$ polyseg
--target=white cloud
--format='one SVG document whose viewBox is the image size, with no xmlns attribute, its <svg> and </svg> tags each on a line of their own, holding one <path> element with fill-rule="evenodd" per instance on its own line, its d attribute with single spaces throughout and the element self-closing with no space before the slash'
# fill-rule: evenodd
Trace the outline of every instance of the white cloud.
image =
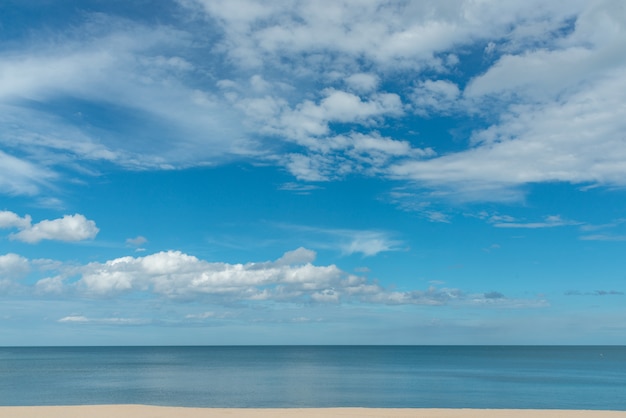
<svg viewBox="0 0 626 418">
<path fill-rule="evenodd" d="M 23 159 L 17 158 L 0 150 L 0 192 L 12 195 L 32 195 L 37 194 L 42 186 L 46 186 L 57 177 L 52 171 Z"/>
<path fill-rule="evenodd" d="M 301 234 L 302 240 L 308 241 L 310 246 L 322 249 L 328 249 L 338 251 L 345 255 L 360 254 L 364 256 L 373 256 L 382 252 L 397 251 L 403 250 L 404 242 L 395 238 L 390 232 L 377 230 L 359 230 L 336 228 L 327 228 L 311 227 L 299 225 L 283 224 L 277 226 L 289 230 L 293 234 Z"/>
<path fill-rule="evenodd" d="M 131 291 L 150 291 L 169 298 L 184 298 L 217 295 L 239 299 L 258 299 L 266 294 L 277 295 L 286 292 L 294 296 L 301 296 L 307 291 L 323 289 L 342 280 L 343 273 L 335 266 L 317 267 L 305 261 L 311 258 L 314 253 L 304 249 L 299 249 L 286 255 L 277 262 L 238 264 L 210 263 L 176 251 L 162 252 L 139 258 L 127 257 L 111 260 L 104 264 L 92 263 L 84 267 L 81 278 L 76 285 L 85 293 L 96 296 L 108 296 Z M 288 261 L 298 261 L 297 265 L 287 265 Z"/>
<path fill-rule="evenodd" d="M 299 71 L 315 72 L 323 65 L 324 69 L 350 67 L 358 57 L 383 68 L 399 68 L 429 66 L 437 68 L 443 64 L 436 56 L 438 52 L 486 38 L 498 38 L 509 34 L 511 26 L 518 27 L 517 36 L 525 39 L 545 36 L 546 32 L 559 28 L 562 21 L 572 13 L 580 10 L 581 1 L 571 1 L 567 5 L 537 1 L 519 2 L 477 2 L 460 0 L 451 2 L 387 2 L 382 0 L 354 1 L 320 1 L 313 3 L 297 3 L 286 1 L 228 1 L 198 0 L 181 2 L 185 5 L 200 5 L 209 18 L 221 26 L 225 34 L 221 47 L 234 60 L 245 66 L 256 67 L 281 62 L 280 57 L 302 56 L 301 62 L 293 63 Z M 529 28 L 522 32 L 519 28 Z"/>
<path fill-rule="evenodd" d="M 18 286 L 16 281 L 27 276 L 31 269 L 29 261 L 23 257 L 13 253 L 9 253 L 4 255 L 0 255 L 0 294 L 1 294 L 17 287 Z"/>
<path fill-rule="evenodd" d="M 588 235 L 584 235 L 580 237 L 581 240 L 588 241 L 608 241 L 612 242 L 621 241 L 626 241 L 626 235 L 603 234 L 590 234 Z"/>
<path fill-rule="evenodd" d="M 352 89 L 359 93 L 368 93 L 376 90 L 380 82 L 379 78 L 376 74 L 366 73 L 356 73 L 349 76 L 345 79 L 346 84 Z"/>
<path fill-rule="evenodd" d="M 11 280 L 18 279 L 24 277 L 29 273 L 30 269 L 30 265 L 29 261 L 25 258 L 19 255 L 13 253 L 9 253 L 4 255 L 0 255 L 0 280 L 5 280 L 9 279 Z"/>
<path fill-rule="evenodd" d="M 626 109 L 621 93 L 626 87 L 626 76 L 615 74 L 610 77 L 588 82 L 581 90 L 562 100 L 543 103 L 512 105 L 503 115 L 499 123 L 474 134 L 475 146 L 467 150 L 449 154 L 423 161 L 402 161 L 389 168 L 392 177 L 416 181 L 427 187 L 443 190 L 454 190 L 457 197 L 472 200 L 519 200 L 523 195 L 519 188 L 526 184 L 546 182 L 568 182 L 574 184 L 585 184 L 626 185 L 626 166 L 622 163 L 626 158 L 626 144 L 623 139 L 626 122 L 621 116 Z"/>
<path fill-rule="evenodd" d="M 80 315 L 71 315 L 59 319 L 58 322 L 80 323 L 85 323 L 90 321 L 87 317 Z"/>
<path fill-rule="evenodd" d="M 106 325 L 140 325 L 149 323 L 150 321 L 145 319 L 137 318 L 112 317 L 104 318 L 91 318 L 81 315 L 70 315 L 58 319 L 58 322 L 63 323 L 86 324 L 89 323 L 91 324 Z"/>
<path fill-rule="evenodd" d="M 275 122 L 274 130 L 285 137 L 305 144 L 309 143 L 311 137 L 318 137 L 327 135 L 331 132 L 329 124 L 334 122 L 345 123 L 353 123 L 365 125 L 374 125 L 385 116 L 397 117 L 403 114 L 402 100 L 396 93 L 377 93 L 363 100 L 360 96 L 347 92 L 330 88 L 323 91 L 324 98 L 317 104 L 310 100 L 305 100 L 289 110 L 285 110 L 280 114 Z"/>
<path fill-rule="evenodd" d="M 313 262 L 317 256 L 316 252 L 302 247 L 295 250 L 286 252 L 283 256 L 276 261 L 276 264 L 283 265 L 305 264 Z"/>
<path fill-rule="evenodd" d="M 426 80 L 418 83 L 413 92 L 411 97 L 416 113 L 423 116 L 427 116 L 432 113 L 441 114 L 446 114 L 453 110 L 457 110 L 461 106 L 458 102 L 460 98 L 461 92 L 459 88 L 455 83 L 445 80 Z"/>
<path fill-rule="evenodd" d="M 0 228 L 9 228 L 26 229 L 31 227 L 32 218 L 28 215 L 21 217 L 13 212 L 7 211 L 0 211 Z"/>
<path fill-rule="evenodd" d="M 519 200 L 524 196 L 523 185 L 546 182 L 568 182 L 573 184 L 626 185 L 626 168 L 622 163 L 626 157 L 626 144 L 623 139 L 626 123 L 621 116 L 626 110 L 622 92 L 626 87 L 626 55 L 623 48 L 626 14 L 622 7 L 610 2 L 597 2 L 580 13 L 571 33 L 553 39 L 541 48 L 523 49 L 503 56 L 483 74 L 473 79 L 456 102 L 447 100 L 456 96 L 454 89 L 450 89 L 429 101 L 421 103 L 422 107 L 444 113 L 453 106 L 464 106 L 471 112 L 481 112 L 499 115 L 499 121 L 486 129 L 478 130 L 472 135 L 472 148 L 424 161 L 402 161 L 390 168 L 391 177 L 412 180 L 424 186 L 463 200 Z M 430 90 L 423 84 L 421 90 Z"/>
<path fill-rule="evenodd" d="M 564 226 L 579 225 L 579 222 L 564 220 L 558 215 L 553 215 L 551 216 L 547 216 L 544 221 L 540 222 L 515 222 L 507 220 L 506 222 L 496 221 L 492 218 L 493 226 L 499 228 L 518 228 L 531 229 L 548 228 Z"/>
<path fill-rule="evenodd" d="M 44 220 L 38 223 L 31 225 L 31 219 L 28 215 L 22 218 L 11 212 L 0 212 L 0 227 L 13 227 L 21 230 L 10 235 L 9 238 L 29 243 L 35 243 L 45 240 L 53 240 L 71 242 L 93 239 L 99 231 L 94 221 L 88 220 L 85 216 L 80 214 L 68 215 L 58 219 L 50 220 Z"/>
<path fill-rule="evenodd" d="M 102 15 L 87 15 L 83 23 L 49 37 L 34 32 L 28 40 L 4 46 L 0 63 L 0 193 L 36 195 L 62 177 L 60 166 L 84 173 L 93 172 L 93 161 L 106 160 L 128 169 L 167 169 L 224 162 L 236 158 L 254 158 L 284 166 L 301 181 L 329 181 L 354 173 L 403 180 L 461 200 L 520 200 L 524 194 L 523 185 L 549 181 L 624 185 L 623 103 L 621 92 L 626 86 L 626 57 L 623 52 L 624 12 L 619 2 L 574 0 L 566 2 L 518 1 L 389 2 L 381 0 L 319 2 L 178 0 L 186 19 L 207 18 L 211 25 L 169 26 L 148 26 Z M 439 152 L 372 131 L 407 116 L 409 109 L 423 116 L 465 113 L 487 117 L 492 126 L 475 132 L 469 150 L 451 153 Z M 112 113 L 124 123 L 108 124 L 78 112 L 67 116 L 54 105 L 65 100 L 85 102 Z M 475 46 L 485 50 L 486 71 L 461 88 L 459 64 Z M 211 43 L 202 44 L 210 32 Z"/>
<path fill-rule="evenodd" d="M 373 256 L 383 252 L 394 251 L 398 251 L 402 242 L 397 240 L 392 240 L 387 233 L 375 231 L 355 231 L 339 230 L 334 233 L 345 236 L 343 237 L 347 241 L 341 244 L 342 252 L 348 255 L 360 253 L 365 256 Z"/>
<path fill-rule="evenodd" d="M 134 238 L 130 238 L 126 239 L 126 244 L 137 247 L 139 247 L 148 242 L 148 241 L 145 237 L 141 236 L 138 236 Z"/>
<path fill-rule="evenodd" d="M 51 272 L 51 276 L 38 280 L 34 285 L 24 284 L 19 287 L 22 295 L 37 295 L 38 300 L 63 296 L 64 300 L 88 301 L 94 298 L 117 298 L 113 315 L 97 315 L 93 317 L 75 313 L 58 319 L 64 323 L 87 323 L 113 325 L 129 325 L 151 322 L 132 315 L 120 315 L 117 310 L 139 297 L 144 301 L 160 299 L 159 303 L 182 304 L 197 303 L 227 306 L 237 303 L 240 307 L 260 305 L 270 308 L 277 303 L 309 303 L 411 305 L 438 305 L 457 304 L 469 306 L 490 305 L 484 300 L 489 294 L 473 294 L 464 292 L 459 289 L 430 287 L 425 290 L 389 290 L 366 278 L 344 272 L 335 265 L 317 266 L 311 264 L 316 253 L 303 247 L 286 253 L 276 261 L 254 262 L 239 264 L 208 262 L 178 251 L 161 252 L 142 257 L 122 257 L 102 263 L 95 262 L 80 266 L 45 260 L 29 260 L 14 254 L 0 255 L 0 288 L 4 290 L 16 286 L 15 279 L 31 275 L 31 266 L 36 266 L 38 271 Z M 186 314 L 185 320 L 198 320 L 229 317 L 230 313 L 211 310 Z M 502 297 L 497 307 L 518 306 L 536 307 L 544 305 Z M 123 296 L 131 294 L 131 300 Z"/>
<path fill-rule="evenodd" d="M 306 144 L 309 152 L 305 154 L 290 154 L 282 158 L 282 162 L 290 172 L 300 180 L 309 181 L 326 181 L 338 178 L 354 173 L 371 176 L 384 175 L 392 164 L 397 161 L 420 159 L 435 155 L 434 151 L 429 148 L 422 149 L 412 147 L 410 142 L 381 136 L 377 131 L 367 134 L 352 132 L 348 134 L 307 140 Z"/>
<path fill-rule="evenodd" d="M 235 155 L 239 156 L 257 152 L 253 143 L 246 139 L 235 118 L 235 113 L 215 100 L 210 92 L 185 83 L 187 75 L 195 69 L 193 64 L 173 51 L 185 51 L 191 40 L 185 32 L 163 26 L 150 28 L 97 14 L 85 19 L 85 24 L 55 35 L 39 37 L 35 31 L 28 42 L 4 47 L 0 63 L 0 141 L 6 150 L 19 149 L 22 161 L 0 151 L 0 175 L 5 167 L 7 174 L 0 176 L 0 190 L 11 193 L 34 194 L 39 192 L 40 187 L 59 177 L 57 167 L 61 165 L 76 169 L 94 160 L 106 160 L 128 168 L 166 168 L 202 164 Z M 85 110 L 68 116 L 55 103 L 62 100 L 87 102 L 116 116 L 118 121 L 111 125 Z M 148 140 L 151 147 L 143 146 Z"/>
</svg>

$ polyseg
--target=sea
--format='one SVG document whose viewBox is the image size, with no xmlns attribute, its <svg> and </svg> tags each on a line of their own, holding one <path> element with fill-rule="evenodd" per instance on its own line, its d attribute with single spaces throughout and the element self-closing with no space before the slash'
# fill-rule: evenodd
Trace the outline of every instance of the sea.
<svg viewBox="0 0 626 418">
<path fill-rule="evenodd" d="M 190 346 L 180 347 L 0 347 L 0 406 L 105 404 L 141 404 L 194 407 L 369 407 L 392 408 L 489 408 L 626 410 L 626 346 Z"/>
</svg>

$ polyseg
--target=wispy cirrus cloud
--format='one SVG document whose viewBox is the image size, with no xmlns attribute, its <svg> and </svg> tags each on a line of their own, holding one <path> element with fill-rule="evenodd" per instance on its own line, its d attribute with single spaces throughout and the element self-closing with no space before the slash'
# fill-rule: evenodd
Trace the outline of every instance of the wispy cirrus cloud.
<svg viewBox="0 0 626 418">
<path fill-rule="evenodd" d="M 83 324 L 110 325 L 121 326 L 143 325 L 152 322 L 151 320 L 140 318 L 132 318 L 118 317 L 98 318 L 88 317 L 81 315 L 70 315 L 58 319 L 58 323 Z"/>
<path fill-rule="evenodd" d="M 374 256 L 382 252 L 397 251 L 405 251 L 404 242 L 395 238 L 393 234 L 387 231 L 369 230 L 357 230 L 337 228 L 326 228 L 287 224 L 278 224 L 279 227 L 304 234 L 302 239 L 309 242 L 315 248 L 339 251 L 344 255 L 360 254 L 364 256 Z"/>
<path fill-rule="evenodd" d="M 254 144 L 245 138 L 231 112 L 214 99 L 210 91 L 186 84 L 186 77 L 195 70 L 194 64 L 176 53 L 190 46 L 190 38 L 186 32 L 165 26 L 148 27 L 142 24 L 101 15 L 87 15 L 86 20 L 51 37 L 35 34 L 21 43 L 7 44 L 1 55 L 0 76 L 0 142 L 7 153 L 0 153 L 6 173 L 0 176 L 0 188 L 19 194 L 35 194 L 48 181 L 60 179 L 60 167 L 89 171 L 93 162 L 107 161 L 128 169 L 162 169 L 210 163 L 218 159 L 257 153 Z M 101 118 L 103 111 L 111 116 Z M 152 147 L 143 146 L 148 140 Z"/>
<path fill-rule="evenodd" d="M 545 216 L 544 221 L 538 222 L 523 222 L 515 221 L 514 218 L 508 217 L 498 217 L 490 219 L 494 227 L 499 228 L 511 228 L 532 229 L 549 228 L 566 226 L 579 225 L 580 222 L 562 219 L 560 215 Z"/>
</svg>

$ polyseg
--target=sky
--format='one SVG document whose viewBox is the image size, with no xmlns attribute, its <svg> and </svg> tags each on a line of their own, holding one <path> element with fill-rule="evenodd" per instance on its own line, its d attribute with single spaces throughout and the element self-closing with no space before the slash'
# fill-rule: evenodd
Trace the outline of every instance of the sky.
<svg viewBox="0 0 626 418">
<path fill-rule="evenodd" d="M 448 0 L 444 1 L 320 0 L 307 2 L 276 0 L 3 0 L 0 4 L 0 345 L 448 344 L 626 344 L 626 3 L 620 0 Z"/>
</svg>

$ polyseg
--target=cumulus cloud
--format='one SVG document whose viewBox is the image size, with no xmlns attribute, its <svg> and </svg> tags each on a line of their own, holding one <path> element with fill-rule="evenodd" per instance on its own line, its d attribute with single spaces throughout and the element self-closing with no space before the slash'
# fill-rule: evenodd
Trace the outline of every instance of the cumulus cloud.
<svg viewBox="0 0 626 418">
<path fill-rule="evenodd" d="M 367 73 L 356 73 L 349 76 L 345 79 L 346 84 L 352 89 L 360 93 L 367 93 L 376 90 L 380 81 L 379 77 L 375 74 Z"/>
<path fill-rule="evenodd" d="M 4 292 L 16 287 L 17 285 L 16 281 L 27 276 L 31 269 L 29 260 L 19 255 L 12 253 L 7 253 L 9 254 L 0 255 L 0 292 Z"/>
<path fill-rule="evenodd" d="M 22 217 L 12 212 L 8 211 L 0 211 L 0 228 L 9 228 L 26 229 L 31 227 L 31 223 L 32 219 L 29 215 Z"/>
<path fill-rule="evenodd" d="M 626 87 L 626 59 L 623 52 L 624 11 L 619 2 L 574 0 L 566 2 L 481 2 L 458 0 L 451 2 L 325 1 L 315 3 L 253 0 L 224 1 L 179 0 L 180 21 L 173 17 L 171 26 L 148 25 L 97 13 L 49 37 L 36 32 L 28 39 L 4 44 L 0 65 L 0 193 L 36 195 L 53 182 L 63 179 L 59 166 L 88 172 L 94 161 L 106 161 L 128 169 L 167 169 L 226 162 L 236 158 L 251 158 L 284 166 L 301 181 L 328 181 L 355 174 L 400 180 L 454 199 L 518 201 L 524 197 L 526 185 L 545 182 L 567 182 L 575 184 L 625 185 L 622 92 Z M 377 133 L 392 123 L 417 116 L 473 116 L 486 125 L 472 134 L 467 148 L 450 152 L 426 137 L 423 148 L 404 139 Z M 124 121 L 111 125 L 79 113 L 68 116 L 54 104 L 81 100 Z M 483 51 L 483 71 L 473 77 L 459 69 L 471 51 Z M 210 24 L 188 25 L 189 18 L 207 20 Z"/>
<path fill-rule="evenodd" d="M 13 233 L 9 236 L 12 239 L 29 243 L 37 243 L 43 240 L 53 240 L 71 242 L 93 239 L 99 231 L 94 221 L 88 219 L 82 214 L 66 215 L 61 218 L 52 220 L 44 220 L 35 224 L 31 224 L 32 220 L 30 216 L 20 217 L 15 213 L 8 211 L 2 211 L 0 214 L 0 228 L 15 228 L 21 231 Z"/>
<path fill-rule="evenodd" d="M 580 10 L 571 32 L 555 32 L 541 48 L 517 49 L 502 56 L 483 74 L 470 81 L 456 102 L 457 93 L 452 85 L 442 82 L 418 85 L 418 108 L 444 113 L 453 106 L 464 106 L 471 112 L 499 115 L 499 120 L 487 128 L 474 131 L 471 148 L 424 161 L 401 161 L 390 169 L 392 177 L 413 180 L 431 188 L 450 192 L 464 200 L 518 200 L 523 198 L 523 185 L 546 182 L 566 182 L 574 184 L 625 185 L 624 159 L 626 154 L 622 134 L 626 126 L 620 116 L 625 107 L 621 91 L 626 87 L 626 57 L 623 53 L 624 9 L 613 2 L 598 2 Z"/>
<path fill-rule="evenodd" d="M 303 248 L 284 253 L 277 261 L 254 262 L 235 264 L 206 261 L 179 251 L 160 252 L 143 257 L 123 257 L 101 263 L 95 262 L 80 266 L 67 266 L 62 264 L 48 267 L 58 274 L 38 280 L 33 286 L 27 286 L 40 298 L 61 296 L 76 298 L 122 298 L 126 295 L 141 295 L 142 299 L 157 298 L 171 302 L 196 302 L 229 305 L 233 303 L 254 305 L 263 304 L 270 306 L 275 303 L 338 304 L 429 305 L 435 306 L 453 304 L 480 306 L 497 301 L 498 307 L 544 306 L 544 303 L 511 299 L 503 296 L 496 298 L 496 293 L 475 294 L 464 292 L 459 289 L 430 287 L 425 290 L 407 290 L 403 291 L 388 289 L 369 279 L 345 272 L 334 265 L 318 266 L 312 264 L 316 252 Z M 0 268 L 16 277 L 22 277 L 29 273 L 29 264 L 35 263 L 13 254 L 0 257 Z M 116 316 L 97 319 L 76 314 L 60 318 L 61 322 L 74 323 L 129 324 L 134 322 Z M 212 310 L 203 313 L 187 315 L 186 319 L 199 320 L 218 316 Z M 11 283 L 4 279 L 2 285 L 5 289 Z"/>
<path fill-rule="evenodd" d="M 432 113 L 437 114 L 446 114 L 453 110 L 457 110 L 461 106 L 460 99 L 461 92 L 458 86 L 452 82 L 444 80 L 426 80 L 418 83 L 415 88 L 411 97 L 416 113 L 423 116 L 428 116 Z"/>
<path fill-rule="evenodd" d="M 15 279 L 23 277 L 30 271 L 30 265 L 29 261 L 25 258 L 19 255 L 13 253 L 9 253 L 4 255 L 0 255 L 0 280 L 11 279 Z"/>
<path fill-rule="evenodd" d="M 291 265 L 296 264 L 303 264 L 312 263 L 315 259 L 317 254 L 314 251 L 301 247 L 295 250 L 286 252 L 283 256 L 276 261 L 277 264 Z"/>
<path fill-rule="evenodd" d="M 549 30 L 558 28 L 562 20 L 574 11 L 580 10 L 582 2 L 578 1 L 565 5 L 533 1 L 521 3 L 512 2 L 482 3 L 461 0 L 452 3 L 364 1 L 324 1 L 313 4 L 305 3 L 241 0 L 235 2 L 229 1 L 196 0 L 181 2 L 190 7 L 195 7 L 205 12 L 207 17 L 221 26 L 225 34 L 221 47 L 231 58 L 245 66 L 256 67 L 278 63 L 286 56 L 302 56 L 301 62 L 295 63 L 300 71 L 316 71 L 320 67 L 338 69 L 349 67 L 358 57 L 383 68 L 398 68 L 431 66 L 436 68 L 454 60 L 441 61 L 436 55 L 453 47 L 486 38 L 496 38 L 509 33 L 511 26 L 521 26 L 521 30 L 512 36 L 517 39 L 543 35 Z M 319 57 L 323 52 L 328 57 L 320 62 Z M 537 22 L 545 23 L 539 28 Z"/>
</svg>

